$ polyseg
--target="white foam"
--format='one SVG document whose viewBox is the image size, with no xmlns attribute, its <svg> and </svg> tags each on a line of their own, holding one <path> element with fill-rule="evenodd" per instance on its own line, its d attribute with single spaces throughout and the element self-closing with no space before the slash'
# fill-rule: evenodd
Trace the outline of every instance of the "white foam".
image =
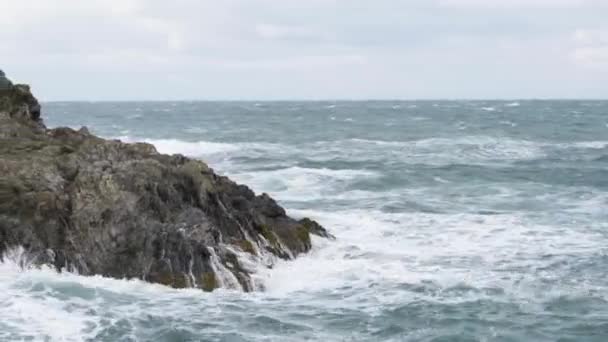
<svg viewBox="0 0 608 342">
<path fill-rule="evenodd" d="M 226 153 L 237 150 L 239 146 L 232 144 L 203 141 L 193 142 L 189 142 L 173 139 L 160 139 L 156 140 L 146 139 L 143 141 L 154 145 L 160 153 L 171 154 L 183 154 L 189 156 L 201 156 L 219 153 Z"/>
<path fill-rule="evenodd" d="M 206 247 L 210 254 L 210 264 L 215 274 L 219 287 L 229 289 L 235 289 L 242 290 L 241 286 L 234 274 L 225 267 L 221 262 L 215 251 L 213 247 Z"/>
<path fill-rule="evenodd" d="M 403 162 L 424 163 L 431 165 L 441 165 L 453 163 L 464 163 L 473 164 L 494 161 L 525 160 L 546 156 L 545 148 L 548 144 L 531 141 L 503 138 L 497 138 L 485 136 L 464 136 L 455 138 L 433 138 L 410 141 L 383 141 L 359 139 L 351 139 L 351 146 L 344 146 L 351 149 L 357 148 L 357 144 L 382 147 L 382 152 L 392 158 L 400 157 Z M 374 158 L 368 153 L 367 157 Z M 351 153 L 356 157 L 358 153 Z M 353 147 L 352 141 L 356 143 Z"/>
<path fill-rule="evenodd" d="M 516 127 L 517 125 L 517 124 L 511 121 L 507 120 L 503 120 L 499 122 L 502 125 L 507 125 L 512 127 Z"/>
<path fill-rule="evenodd" d="M 336 170 L 324 168 L 315 169 L 313 168 L 291 167 L 287 168 L 274 170 L 239 173 L 231 173 L 230 177 L 241 183 L 247 184 L 257 191 L 263 191 L 284 200 L 290 200 L 317 199 L 332 191 L 341 184 L 345 184 L 356 179 L 374 178 L 379 176 L 373 171 L 341 169 Z"/>
<path fill-rule="evenodd" d="M 238 165 L 232 165 L 229 161 L 239 157 L 254 158 L 264 158 L 270 156 L 277 159 L 275 165 L 266 164 L 265 166 L 285 167 L 290 165 L 286 162 L 295 158 L 304 158 L 316 162 L 325 162 L 347 157 L 349 161 L 363 161 L 370 162 L 389 159 L 407 163 L 441 165 L 456 163 L 477 164 L 499 161 L 507 161 L 526 160 L 545 157 L 548 148 L 554 147 L 561 148 L 577 147 L 584 148 L 604 148 L 606 142 L 600 141 L 569 143 L 564 144 L 558 143 L 540 142 L 483 136 L 463 136 L 452 138 L 434 138 L 406 141 L 389 141 L 357 138 L 333 141 L 321 141 L 300 145 L 291 145 L 260 142 L 238 143 L 226 143 L 206 141 L 196 141 L 192 142 L 173 139 L 146 139 L 142 140 L 156 146 L 157 150 L 162 153 L 173 154 L 179 153 L 190 157 L 199 158 L 211 163 L 214 167 L 218 165 L 227 170 L 239 174 Z M 139 140 L 129 137 L 119 137 L 126 142 L 134 142 Z M 514 125 L 514 123 L 505 121 L 504 124 Z"/>
<path fill-rule="evenodd" d="M 189 127 L 184 129 L 185 132 L 198 134 L 207 132 L 207 130 L 201 127 Z"/>
<path fill-rule="evenodd" d="M 118 137 L 116 138 L 128 143 L 139 142 L 145 142 L 154 145 L 159 152 L 165 154 L 182 154 L 189 157 L 198 158 L 203 158 L 214 157 L 218 155 L 230 155 L 243 154 L 251 156 L 260 155 L 270 152 L 275 152 L 279 153 L 290 147 L 284 145 L 260 142 L 260 143 L 253 142 L 249 143 L 227 143 L 207 141 L 187 141 L 175 139 L 139 139 L 127 136 Z"/>
<path fill-rule="evenodd" d="M 608 141 L 582 141 L 584 142 L 580 142 L 572 143 L 571 146 L 578 148 L 597 149 L 601 149 L 608 148 Z"/>
<path fill-rule="evenodd" d="M 508 103 L 503 106 L 507 107 L 519 107 L 520 105 L 520 103 L 518 102 L 510 102 L 512 103 Z"/>
<path fill-rule="evenodd" d="M 234 298 L 247 299 L 244 293 L 219 289 L 209 294 L 198 289 L 174 289 L 137 280 L 125 280 L 106 278 L 99 276 L 81 276 L 66 272 L 59 273 L 48 267 L 33 268 L 29 266 L 28 257 L 20 246 L 7 251 L 0 265 L 0 326 L 0 340 L 5 341 L 60 341 L 71 342 L 100 339 L 99 334 L 108 329 L 124 329 L 115 325 L 122 321 L 129 325 L 147 316 L 166 317 L 185 315 L 194 317 L 204 310 L 206 315 L 217 313 L 221 317 L 221 310 L 218 305 Z M 134 330 L 121 332 L 121 337 L 139 341 L 141 336 L 137 337 Z"/>
<path fill-rule="evenodd" d="M 501 270 L 533 263 L 538 267 L 542 267 L 543 255 L 560 255 L 569 256 L 595 252 L 603 245 L 601 233 L 585 230 L 562 229 L 531 223 L 516 214 L 502 215 L 404 213 L 392 214 L 371 210 L 351 210 L 335 212 L 305 211 L 290 211 L 294 215 L 312 217 L 331 229 L 338 241 L 327 242 L 315 238 L 313 252 L 290 263 L 281 262 L 276 266 L 267 284 L 268 291 L 280 294 L 303 291 L 310 292 L 330 292 L 346 287 L 364 290 L 376 284 L 390 285 L 432 283 L 447 288 L 464 284 L 476 288 L 497 287 L 511 291 L 513 295 L 518 296 L 517 277 L 505 278 Z"/>
</svg>

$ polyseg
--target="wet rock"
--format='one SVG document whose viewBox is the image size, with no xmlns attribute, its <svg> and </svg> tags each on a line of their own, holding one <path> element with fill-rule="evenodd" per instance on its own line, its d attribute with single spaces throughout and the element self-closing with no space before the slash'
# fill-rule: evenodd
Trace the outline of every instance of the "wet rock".
<svg viewBox="0 0 608 342">
<path fill-rule="evenodd" d="M 137 278 L 178 288 L 193 287 L 209 290 L 222 286 L 250 291 L 256 288 L 251 279 L 252 269 L 243 266 L 239 258 L 240 253 L 271 267 L 273 258 L 291 259 L 311 249 L 310 233 L 331 238 L 323 227 L 308 218 L 298 221 L 286 215 L 285 210 L 266 194 L 256 196 L 249 188 L 218 175 L 203 162 L 176 155 L 160 155 L 152 145 L 141 143 L 130 144 L 98 138 L 84 128 L 77 130 L 65 128 L 46 129 L 40 117 L 40 106 L 27 85 L 12 85 L 7 89 L 0 91 L 0 229 L 0 255 L 12 247 L 22 246 L 34 264 L 48 264 L 59 270 L 75 271 L 85 275 L 97 274 L 117 278 Z"/>
</svg>

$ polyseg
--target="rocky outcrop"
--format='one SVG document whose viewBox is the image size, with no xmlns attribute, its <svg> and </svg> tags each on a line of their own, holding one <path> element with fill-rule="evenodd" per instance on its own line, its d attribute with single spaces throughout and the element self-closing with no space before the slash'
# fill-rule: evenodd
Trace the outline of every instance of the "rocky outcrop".
<svg viewBox="0 0 608 342">
<path fill-rule="evenodd" d="M 67 270 L 86 275 L 96 274 L 119 278 L 137 278 L 178 288 L 193 287 L 209 290 L 220 287 L 230 287 L 249 291 L 261 288 L 254 275 L 257 266 L 271 267 L 276 258 L 291 259 L 311 249 L 310 234 L 331 237 L 318 223 L 308 219 L 296 220 L 286 215 L 285 210 L 266 194 L 256 196 L 252 190 L 216 173 L 203 162 L 176 155 L 160 155 L 151 144 L 139 143 L 129 144 L 116 140 L 106 140 L 90 134 L 86 128 L 75 130 L 68 128 L 46 129 L 40 117 L 40 106 L 26 85 L 11 85 L 8 89 L 0 90 L 0 219 L 0 255 L 17 246 L 24 248 L 34 265 L 50 264 L 58 270 Z"/>
<path fill-rule="evenodd" d="M 6 78 L 5 74 L 1 69 L 0 72 L 0 91 L 3 90 L 10 89 L 12 86 L 12 82 Z"/>
</svg>

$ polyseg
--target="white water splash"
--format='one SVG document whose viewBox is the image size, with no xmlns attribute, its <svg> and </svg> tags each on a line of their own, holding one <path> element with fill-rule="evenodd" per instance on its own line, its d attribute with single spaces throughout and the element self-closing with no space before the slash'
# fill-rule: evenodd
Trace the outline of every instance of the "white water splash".
<svg viewBox="0 0 608 342">
<path fill-rule="evenodd" d="M 215 250 L 211 247 L 207 247 L 210 254 L 210 258 L 211 266 L 215 274 L 216 279 L 218 283 L 219 287 L 223 288 L 232 289 L 242 290 L 241 286 L 234 274 L 225 267 L 221 262 Z"/>
</svg>

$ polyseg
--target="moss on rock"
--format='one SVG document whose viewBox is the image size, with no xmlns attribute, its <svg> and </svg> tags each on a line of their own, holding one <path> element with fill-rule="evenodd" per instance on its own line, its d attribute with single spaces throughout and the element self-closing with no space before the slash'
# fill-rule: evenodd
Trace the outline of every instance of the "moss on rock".
<svg viewBox="0 0 608 342">
<path fill-rule="evenodd" d="M 267 225 L 263 224 L 260 227 L 261 233 L 264 238 L 273 246 L 278 246 L 278 239 L 276 235 Z"/>
<path fill-rule="evenodd" d="M 257 254 L 252 242 L 248 240 L 241 240 L 237 242 L 238 246 L 245 252 L 249 253 L 253 255 L 257 255 Z"/>
<path fill-rule="evenodd" d="M 213 272 L 203 272 L 200 277 L 200 286 L 204 291 L 208 291 L 208 292 L 212 291 L 219 286 L 215 275 Z"/>
<path fill-rule="evenodd" d="M 295 233 L 297 238 L 307 247 L 311 245 L 311 240 L 310 235 L 308 229 L 303 225 L 301 225 L 296 228 Z"/>
</svg>

